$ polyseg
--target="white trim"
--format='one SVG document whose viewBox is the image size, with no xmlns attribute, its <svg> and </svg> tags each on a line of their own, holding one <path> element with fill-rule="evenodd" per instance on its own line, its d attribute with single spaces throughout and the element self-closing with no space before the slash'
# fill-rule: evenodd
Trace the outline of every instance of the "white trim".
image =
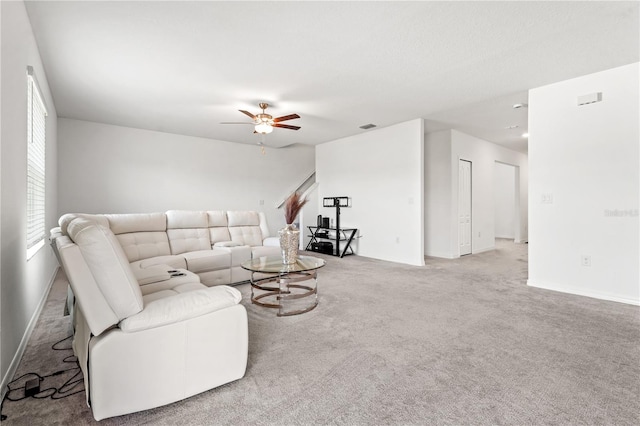
<svg viewBox="0 0 640 426">
<path fill-rule="evenodd" d="M 31 259 L 43 246 L 44 248 L 45 243 L 44 239 L 42 239 L 32 247 L 28 249 L 27 248 L 26 257 L 27 261 Z"/>
<path fill-rule="evenodd" d="M 487 247 L 479 249 L 475 249 L 472 253 L 473 254 L 477 254 L 481 253 L 495 250 L 497 248 L 494 246 L 489 246 L 491 247 Z"/>
<path fill-rule="evenodd" d="M 527 285 L 532 287 L 556 291 L 564 293 L 588 297 L 598 299 L 640 306 L 640 299 L 633 299 L 621 297 L 610 293 L 585 290 L 577 287 L 561 285 L 549 282 L 528 280 Z"/>
<path fill-rule="evenodd" d="M 448 253 L 443 253 L 435 252 L 433 253 L 425 253 L 425 257 L 432 257 L 448 259 L 457 259 L 461 256 Z"/>
<path fill-rule="evenodd" d="M 306 176 L 304 180 L 302 180 L 300 184 L 295 187 L 295 189 L 291 190 L 283 199 L 275 204 L 275 209 L 279 209 L 284 205 L 286 201 L 291 195 L 297 191 L 308 181 L 316 174 L 315 170 L 310 173 L 310 174 Z"/>
<path fill-rule="evenodd" d="M 27 74 L 29 78 L 38 92 L 38 99 L 41 105 L 44 110 L 44 115 L 48 117 L 48 109 L 45 102 L 44 98 L 42 95 L 42 90 L 41 90 L 36 77 L 32 66 L 27 66 Z"/>
<path fill-rule="evenodd" d="M 5 375 L 2 379 L 0 394 L 0 400 L 4 399 L 8 389 L 7 390 L 8 385 L 12 380 L 23 356 L 30 338 L 45 305 L 58 272 L 59 267 L 56 267 L 47 287 L 34 313 L 31 318 L 20 343 Z"/>
</svg>

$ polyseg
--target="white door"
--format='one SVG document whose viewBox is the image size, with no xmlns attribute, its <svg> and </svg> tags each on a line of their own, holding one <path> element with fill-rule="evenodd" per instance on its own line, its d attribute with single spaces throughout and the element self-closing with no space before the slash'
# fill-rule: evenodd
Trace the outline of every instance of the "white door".
<svg viewBox="0 0 640 426">
<path fill-rule="evenodd" d="M 458 199 L 458 215 L 459 237 L 459 255 L 471 254 L 471 202 L 472 198 L 471 187 L 471 161 L 459 160 L 459 175 L 458 182 L 459 186 Z"/>
</svg>

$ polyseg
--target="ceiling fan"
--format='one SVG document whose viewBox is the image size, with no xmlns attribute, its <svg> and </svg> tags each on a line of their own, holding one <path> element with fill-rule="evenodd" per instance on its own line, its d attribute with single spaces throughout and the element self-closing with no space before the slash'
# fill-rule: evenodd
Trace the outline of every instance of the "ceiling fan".
<svg viewBox="0 0 640 426">
<path fill-rule="evenodd" d="M 263 112 L 255 115 L 245 110 L 238 110 L 242 113 L 250 117 L 253 121 L 253 123 L 239 122 L 224 122 L 220 124 L 250 124 L 254 125 L 254 133 L 267 134 L 272 132 L 274 127 L 295 130 L 301 129 L 300 127 L 280 123 L 283 121 L 300 118 L 299 114 L 291 114 L 275 118 L 265 112 L 269 105 L 266 103 L 258 103 Z"/>
</svg>

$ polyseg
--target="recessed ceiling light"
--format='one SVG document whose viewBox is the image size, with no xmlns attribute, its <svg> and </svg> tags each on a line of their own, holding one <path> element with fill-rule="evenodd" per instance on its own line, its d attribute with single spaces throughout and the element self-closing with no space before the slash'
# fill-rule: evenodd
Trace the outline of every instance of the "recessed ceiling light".
<svg viewBox="0 0 640 426">
<path fill-rule="evenodd" d="M 519 125 L 513 125 L 505 127 L 505 129 L 514 129 L 519 127 Z"/>
<path fill-rule="evenodd" d="M 522 134 L 522 137 L 527 138 L 529 137 L 529 133 L 527 132 L 526 132 Z"/>
</svg>

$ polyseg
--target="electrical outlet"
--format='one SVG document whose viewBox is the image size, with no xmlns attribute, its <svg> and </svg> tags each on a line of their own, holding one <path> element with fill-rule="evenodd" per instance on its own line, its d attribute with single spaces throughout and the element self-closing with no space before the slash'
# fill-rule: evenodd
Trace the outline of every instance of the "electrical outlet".
<svg viewBox="0 0 640 426">
<path fill-rule="evenodd" d="M 545 193 L 541 195 L 541 203 L 544 204 L 553 204 L 553 194 L 549 193 Z"/>
<path fill-rule="evenodd" d="M 590 267 L 591 265 L 591 256 L 589 255 L 582 255 L 581 258 L 581 265 L 586 267 Z"/>
<path fill-rule="evenodd" d="M 260 206 L 264 205 L 264 200 L 259 200 L 259 205 L 262 205 Z"/>
</svg>

